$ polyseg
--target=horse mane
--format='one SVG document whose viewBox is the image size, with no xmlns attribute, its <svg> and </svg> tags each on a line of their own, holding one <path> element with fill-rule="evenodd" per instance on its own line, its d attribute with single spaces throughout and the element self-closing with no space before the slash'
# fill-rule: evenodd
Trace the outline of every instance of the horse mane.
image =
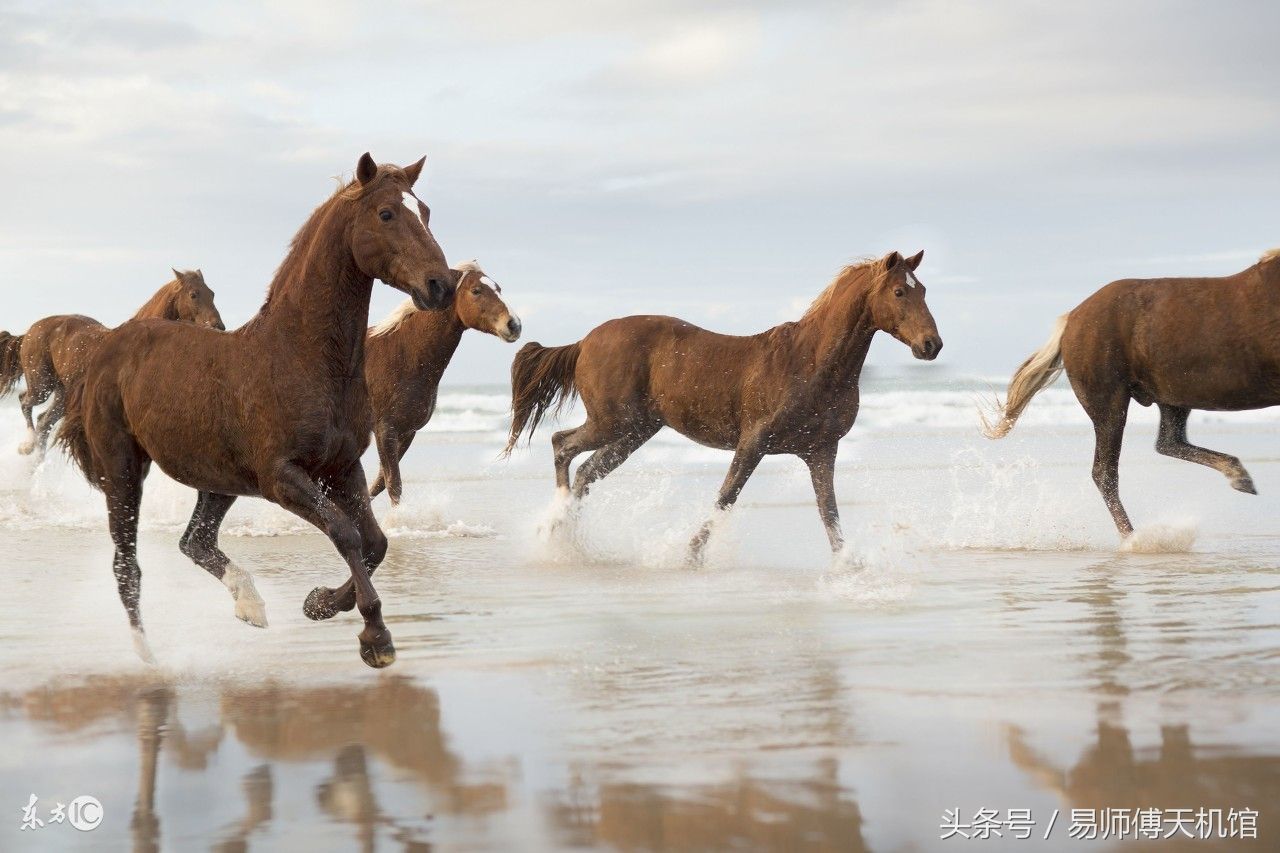
<svg viewBox="0 0 1280 853">
<path fill-rule="evenodd" d="M 169 318 L 172 313 L 172 303 L 181 281 L 175 278 L 158 289 L 140 308 L 134 315 L 132 319 L 161 318 Z"/>
<path fill-rule="evenodd" d="M 347 180 L 338 178 L 336 190 L 330 197 L 318 205 L 290 242 L 288 251 L 274 274 L 259 314 L 265 313 L 280 290 L 290 282 L 298 269 L 311 253 L 310 247 L 326 225 L 327 215 L 335 205 L 361 197 L 366 188 L 354 178 Z M 379 174 L 373 183 L 378 183 L 385 173 L 379 166 Z"/>
<path fill-rule="evenodd" d="M 419 310 L 411 298 L 407 298 L 382 320 L 369 329 L 369 335 L 378 337 L 392 333 L 402 325 L 405 321 Z"/>
<path fill-rule="evenodd" d="M 837 293 L 846 283 L 850 283 L 859 275 L 871 269 L 876 264 L 876 259 L 864 259 L 854 263 L 844 266 L 823 291 L 815 298 L 806 311 L 802 319 L 811 317 L 822 313 L 835 300 Z"/>
<path fill-rule="evenodd" d="M 1280 257 L 1280 247 L 1276 247 L 1263 252 L 1259 259 L 1259 263 L 1266 262 Z"/>
</svg>

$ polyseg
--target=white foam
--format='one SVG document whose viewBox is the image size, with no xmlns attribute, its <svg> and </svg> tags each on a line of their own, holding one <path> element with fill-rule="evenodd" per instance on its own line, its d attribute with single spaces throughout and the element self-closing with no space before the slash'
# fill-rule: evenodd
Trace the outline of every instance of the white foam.
<svg viewBox="0 0 1280 853">
<path fill-rule="evenodd" d="M 1144 525 L 1135 529 L 1133 533 L 1122 542 L 1120 550 L 1125 553 L 1148 554 L 1165 554 L 1186 553 L 1191 551 L 1198 535 L 1198 526 L 1194 521 L 1186 520 L 1174 523 L 1157 523 Z"/>
</svg>

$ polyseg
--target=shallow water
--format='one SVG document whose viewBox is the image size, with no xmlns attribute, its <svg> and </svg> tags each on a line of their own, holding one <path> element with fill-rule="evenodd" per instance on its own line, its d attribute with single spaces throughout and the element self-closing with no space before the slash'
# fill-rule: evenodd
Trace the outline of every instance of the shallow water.
<svg viewBox="0 0 1280 853">
<path fill-rule="evenodd" d="M 1280 838 L 1280 504 L 1280 422 L 1259 415 L 1192 420 L 1194 441 L 1241 455 L 1263 496 L 1236 494 L 1216 472 L 1154 455 L 1152 416 L 1136 409 L 1122 466 L 1122 491 L 1152 553 L 1122 553 L 1088 474 L 1092 437 L 1082 419 L 1054 399 L 1003 443 L 986 443 L 962 415 L 976 385 L 910 377 L 873 391 L 869 416 L 842 446 L 837 484 L 851 552 L 832 564 L 802 466 L 792 460 L 767 460 L 717 533 L 702 571 L 683 567 L 684 544 L 704 517 L 729 458 L 664 434 L 593 491 L 568 535 L 547 543 L 536 532 L 553 503 L 546 435 L 509 462 L 496 461 L 502 412 L 487 389 L 467 389 L 443 400 L 445 417 L 410 452 L 405 509 L 377 508 L 394 541 L 376 580 L 400 656 L 392 669 L 374 673 L 358 661 L 355 617 L 311 624 L 300 613 L 306 591 L 344 575 L 327 541 L 261 501 L 242 501 L 229 520 L 223 547 L 257 578 L 272 625 L 264 632 L 235 621 L 226 591 L 178 554 L 174 542 L 194 501 L 191 493 L 153 474 L 142 520 L 143 610 L 158 668 L 136 661 L 112 577 L 101 502 L 56 458 L 32 471 L 30 461 L 0 452 L 0 541 L 11 556 L 0 702 L 0 849 L 611 849 L 943 850 L 988 847 L 1064 850 L 1124 846 L 1069 838 L 1072 808 L 1256 809 L 1260 850 Z M 957 808 L 966 823 L 981 809 L 1031 809 L 1038 839 L 1059 809 L 1050 840 L 941 840 L 944 811 Z M 85 793 L 101 800 L 105 818 L 91 833 L 62 824 L 21 831 L 21 809 L 35 792 L 41 811 Z M 1239 841 L 1149 842 L 1150 849 L 1237 849 Z M 22 438 L 13 410 L 0 411 L 0 450 Z"/>
</svg>

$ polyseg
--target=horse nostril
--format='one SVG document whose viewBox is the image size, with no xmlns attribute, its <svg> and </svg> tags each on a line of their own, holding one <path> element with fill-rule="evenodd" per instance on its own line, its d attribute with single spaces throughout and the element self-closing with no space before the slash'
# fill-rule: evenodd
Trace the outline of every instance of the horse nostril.
<svg viewBox="0 0 1280 853">
<path fill-rule="evenodd" d="M 509 332 L 515 334 L 519 333 L 521 327 L 520 322 L 513 318 L 508 321 L 507 327 Z"/>
</svg>

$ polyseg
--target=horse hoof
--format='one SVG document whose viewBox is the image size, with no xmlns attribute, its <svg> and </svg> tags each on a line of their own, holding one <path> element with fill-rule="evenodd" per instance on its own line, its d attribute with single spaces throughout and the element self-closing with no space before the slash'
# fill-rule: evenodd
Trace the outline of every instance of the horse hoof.
<svg viewBox="0 0 1280 853">
<path fill-rule="evenodd" d="M 35 448 L 34 443 L 28 442 L 22 442 L 17 449 L 19 454 L 24 455 L 31 455 Z"/>
<path fill-rule="evenodd" d="M 1257 495 L 1256 489 L 1250 476 L 1246 475 L 1234 478 L 1231 482 L 1232 487 L 1238 491 L 1248 494 Z"/>
<path fill-rule="evenodd" d="M 304 603 L 303 611 L 306 617 L 314 621 L 322 621 L 330 619 L 340 612 L 333 599 L 332 591 L 323 587 L 317 587 L 309 593 Z"/>
<path fill-rule="evenodd" d="M 140 629 L 133 629 L 133 643 L 135 652 L 144 663 L 150 666 L 155 666 L 157 662 L 151 650 L 145 635 Z"/>
<path fill-rule="evenodd" d="M 376 669 L 386 668 L 396 661 L 396 652 L 393 644 L 388 634 L 385 642 L 376 644 L 360 640 L 360 652 L 362 660 L 369 666 Z"/>
<path fill-rule="evenodd" d="M 246 623 L 259 628 L 267 628 L 268 624 L 265 609 L 265 603 L 260 600 L 237 600 L 235 614 L 237 618 Z"/>
</svg>

